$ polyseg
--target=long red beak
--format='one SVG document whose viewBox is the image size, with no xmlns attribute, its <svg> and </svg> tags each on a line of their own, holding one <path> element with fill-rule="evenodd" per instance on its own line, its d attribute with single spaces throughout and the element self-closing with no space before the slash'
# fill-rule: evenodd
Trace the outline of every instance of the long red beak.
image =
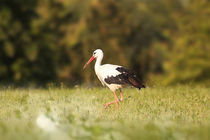
<svg viewBox="0 0 210 140">
<path fill-rule="evenodd" d="M 85 69 L 95 58 L 93 55 L 89 60 L 84 66 L 83 69 Z"/>
</svg>

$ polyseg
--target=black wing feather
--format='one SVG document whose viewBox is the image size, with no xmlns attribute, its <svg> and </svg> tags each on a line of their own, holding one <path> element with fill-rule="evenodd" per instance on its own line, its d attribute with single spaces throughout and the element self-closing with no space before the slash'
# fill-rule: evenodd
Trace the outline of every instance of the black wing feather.
<svg viewBox="0 0 210 140">
<path fill-rule="evenodd" d="M 111 76 L 104 79 L 106 83 L 111 84 L 116 84 L 127 85 L 131 85 L 137 88 L 142 89 L 140 88 L 145 88 L 145 87 L 137 77 L 137 76 L 125 68 L 123 67 L 118 67 L 115 69 L 121 73 L 122 74 L 120 74 L 116 76 Z"/>
</svg>

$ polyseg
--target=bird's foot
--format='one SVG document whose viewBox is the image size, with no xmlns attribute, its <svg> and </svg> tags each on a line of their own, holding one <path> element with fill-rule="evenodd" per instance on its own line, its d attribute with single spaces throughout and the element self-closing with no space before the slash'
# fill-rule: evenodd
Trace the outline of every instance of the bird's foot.
<svg viewBox="0 0 210 140">
<path fill-rule="evenodd" d="M 118 99 L 114 101 L 109 103 L 105 104 L 104 109 L 107 109 L 109 105 L 116 103 L 116 107 L 118 108 L 119 104 L 119 100 Z"/>
<path fill-rule="evenodd" d="M 104 109 L 107 109 L 108 106 L 116 102 L 114 101 L 106 104 L 105 103 Z"/>
<path fill-rule="evenodd" d="M 104 107 L 104 109 L 108 109 L 107 108 L 109 105 L 106 104 Z"/>
<path fill-rule="evenodd" d="M 123 101 L 125 99 L 122 97 L 121 96 L 120 101 Z"/>
</svg>

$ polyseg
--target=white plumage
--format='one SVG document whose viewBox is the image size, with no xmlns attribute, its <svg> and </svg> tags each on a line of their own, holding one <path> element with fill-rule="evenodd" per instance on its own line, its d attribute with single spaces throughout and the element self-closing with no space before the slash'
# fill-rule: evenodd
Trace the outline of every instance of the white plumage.
<svg viewBox="0 0 210 140">
<path fill-rule="evenodd" d="M 96 60 L 96 62 L 94 67 L 95 71 L 96 74 L 99 80 L 101 81 L 102 85 L 106 86 L 112 91 L 113 91 L 115 97 L 115 101 L 106 104 L 105 107 L 106 108 L 111 104 L 116 103 L 117 109 L 118 107 L 119 101 L 115 92 L 118 89 L 120 89 L 120 97 L 121 95 L 120 101 L 124 100 L 123 99 L 121 88 L 127 85 L 130 85 L 140 89 L 145 87 L 138 79 L 135 74 L 132 73 L 128 70 L 121 66 L 117 65 L 107 64 L 101 65 L 101 64 L 103 57 L 103 51 L 100 49 L 98 49 L 93 52 L 93 56 L 90 59 L 84 66 L 83 68 L 86 68 L 88 64 L 92 62 L 95 58 Z"/>
<path fill-rule="evenodd" d="M 101 82 L 102 84 L 107 86 L 107 88 L 108 86 L 110 90 L 114 91 L 122 87 L 122 85 L 116 84 L 107 84 L 104 80 L 105 78 L 113 76 L 114 77 L 122 73 L 120 73 L 120 72 L 116 70 L 117 67 L 121 67 L 117 65 L 105 64 L 100 66 L 99 65 L 98 69 L 95 69 L 95 72 L 98 78 Z"/>
</svg>

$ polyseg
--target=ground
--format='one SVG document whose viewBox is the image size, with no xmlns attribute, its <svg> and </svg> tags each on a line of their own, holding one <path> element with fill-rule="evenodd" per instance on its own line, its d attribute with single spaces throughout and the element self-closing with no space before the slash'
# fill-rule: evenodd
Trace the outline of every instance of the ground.
<svg viewBox="0 0 210 140">
<path fill-rule="evenodd" d="M 112 92 L 104 88 L 81 88 L 77 87 L 73 88 L 59 88 L 37 89 L 30 89 L 32 88 L 23 89 L 1 88 L 0 93 L 0 140 L 42 140 L 46 139 L 55 140 L 79 139 L 77 140 L 116 140 L 136 140 L 143 139 L 147 140 L 158 139 L 162 140 L 166 139 L 175 140 L 183 140 L 187 139 L 192 140 L 210 140 L 210 87 L 200 86 L 179 86 L 169 87 L 150 87 L 140 90 L 130 88 L 124 90 L 124 101 L 119 103 L 119 110 L 113 105 L 104 110 L 105 103 L 115 100 Z"/>
</svg>

